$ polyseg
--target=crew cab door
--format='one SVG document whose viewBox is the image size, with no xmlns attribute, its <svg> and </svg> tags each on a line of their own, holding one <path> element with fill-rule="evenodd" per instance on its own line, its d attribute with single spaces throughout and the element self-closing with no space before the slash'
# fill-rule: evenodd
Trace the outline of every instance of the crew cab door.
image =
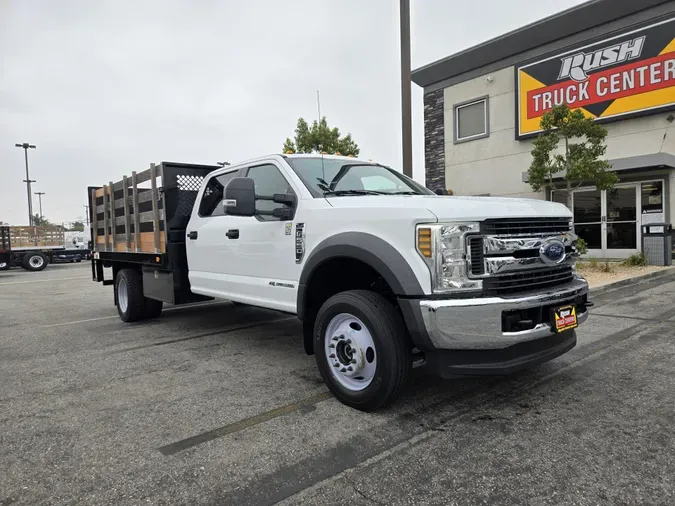
<svg viewBox="0 0 675 506">
<path fill-rule="evenodd" d="M 294 221 L 269 216 L 256 215 L 251 217 L 233 216 L 231 223 L 237 237 L 228 239 L 227 272 L 229 299 L 284 311 L 295 312 L 298 283 L 300 267 L 295 261 Z M 284 168 L 272 161 L 249 166 L 240 174 L 254 180 L 256 195 L 272 195 L 282 193 L 298 195 L 284 172 Z M 284 205 L 264 200 L 256 200 L 256 211 L 271 211 Z"/>
<path fill-rule="evenodd" d="M 228 228 L 225 222 L 235 218 L 225 215 L 223 203 L 224 188 L 230 180 L 241 173 L 239 169 L 235 169 L 224 172 L 218 172 L 208 178 L 204 185 L 203 190 L 198 196 L 200 200 L 196 202 L 186 232 L 186 248 L 191 289 L 195 293 L 217 297 L 222 295 L 226 289 L 226 277 L 225 258 L 229 244 L 225 232 Z"/>
</svg>

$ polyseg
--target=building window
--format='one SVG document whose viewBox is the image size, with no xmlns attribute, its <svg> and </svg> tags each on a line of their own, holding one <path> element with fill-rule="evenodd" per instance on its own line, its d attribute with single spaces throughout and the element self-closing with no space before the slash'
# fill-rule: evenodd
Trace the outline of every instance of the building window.
<svg viewBox="0 0 675 506">
<path fill-rule="evenodd" d="M 467 141 L 487 137 L 489 136 L 488 96 L 454 105 L 454 139 L 455 143 Z"/>
</svg>

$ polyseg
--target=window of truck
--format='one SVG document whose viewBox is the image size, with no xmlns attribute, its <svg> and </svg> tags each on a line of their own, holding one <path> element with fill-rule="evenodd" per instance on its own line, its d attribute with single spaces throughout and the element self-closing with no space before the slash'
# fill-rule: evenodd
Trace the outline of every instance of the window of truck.
<svg viewBox="0 0 675 506">
<path fill-rule="evenodd" d="M 328 195 L 383 194 L 389 195 L 408 194 L 433 195 L 431 191 L 400 173 L 390 168 L 379 164 L 358 162 L 347 162 L 343 159 L 312 157 L 297 158 L 289 157 L 286 160 L 315 198 L 323 197 Z"/>
<path fill-rule="evenodd" d="M 271 164 L 260 164 L 262 165 L 253 166 L 248 169 L 247 177 L 253 179 L 255 186 L 255 191 L 256 195 L 269 195 L 290 193 L 294 193 L 285 177 L 275 165 Z M 280 205 L 271 201 L 259 200 L 256 203 L 256 210 L 261 211 L 272 211 Z M 275 221 L 280 219 L 275 217 L 264 215 L 265 216 L 256 216 L 263 221 Z"/>
<path fill-rule="evenodd" d="M 202 217 L 220 216 L 224 214 L 222 203 L 224 196 L 224 189 L 228 182 L 238 174 L 239 170 L 234 170 L 229 172 L 211 177 L 208 181 L 201 199 L 198 214 Z"/>
</svg>

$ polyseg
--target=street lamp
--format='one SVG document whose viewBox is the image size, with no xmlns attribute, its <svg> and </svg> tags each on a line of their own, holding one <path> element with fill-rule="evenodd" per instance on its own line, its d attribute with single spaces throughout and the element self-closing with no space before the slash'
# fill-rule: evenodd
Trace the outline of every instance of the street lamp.
<svg viewBox="0 0 675 506">
<path fill-rule="evenodd" d="M 19 148 L 23 148 L 25 152 L 25 158 L 26 180 L 23 181 L 27 184 L 28 209 L 29 213 L 29 226 L 33 226 L 32 196 L 31 189 L 31 183 L 36 181 L 30 179 L 29 175 L 28 156 L 28 149 L 34 149 L 37 147 L 28 143 L 18 143 L 14 145 Z"/>
<path fill-rule="evenodd" d="M 44 195 L 47 193 L 43 192 L 35 192 L 36 196 L 37 194 L 39 199 L 39 204 L 40 218 L 43 219 L 42 207 L 41 200 L 42 195 Z"/>
<path fill-rule="evenodd" d="M 403 173 L 412 178 L 412 122 L 411 99 L 411 58 L 410 35 L 410 0 L 400 0 L 400 28 L 401 50 L 401 82 L 402 104 L 402 144 L 403 166 Z"/>
</svg>

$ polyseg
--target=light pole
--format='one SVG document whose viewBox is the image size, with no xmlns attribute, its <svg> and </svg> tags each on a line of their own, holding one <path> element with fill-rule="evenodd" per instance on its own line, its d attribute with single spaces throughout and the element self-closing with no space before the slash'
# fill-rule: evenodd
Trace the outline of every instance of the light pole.
<svg viewBox="0 0 675 506">
<path fill-rule="evenodd" d="M 88 205 L 84 205 L 86 212 L 85 216 L 86 222 L 87 227 L 89 227 L 90 223 L 89 218 L 89 207 Z"/>
<path fill-rule="evenodd" d="M 33 226 L 32 196 L 31 189 L 31 183 L 36 181 L 34 180 L 30 180 L 29 174 L 28 157 L 28 149 L 34 149 L 37 147 L 28 143 L 18 143 L 14 145 L 19 148 L 23 148 L 25 152 L 25 158 L 26 180 L 23 181 L 27 184 L 28 209 L 29 213 L 29 226 Z"/>
<path fill-rule="evenodd" d="M 39 210 L 40 214 L 39 214 L 41 221 L 43 218 L 42 208 L 41 199 L 42 195 L 44 195 L 47 193 L 43 192 L 35 192 L 36 195 L 38 195 L 39 201 Z"/>
<path fill-rule="evenodd" d="M 410 35 L 410 0 L 400 0 L 400 28 L 401 50 L 401 79 L 402 113 L 402 139 L 403 173 L 412 179 L 412 132 L 411 89 L 411 58 Z"/>
</svg>

